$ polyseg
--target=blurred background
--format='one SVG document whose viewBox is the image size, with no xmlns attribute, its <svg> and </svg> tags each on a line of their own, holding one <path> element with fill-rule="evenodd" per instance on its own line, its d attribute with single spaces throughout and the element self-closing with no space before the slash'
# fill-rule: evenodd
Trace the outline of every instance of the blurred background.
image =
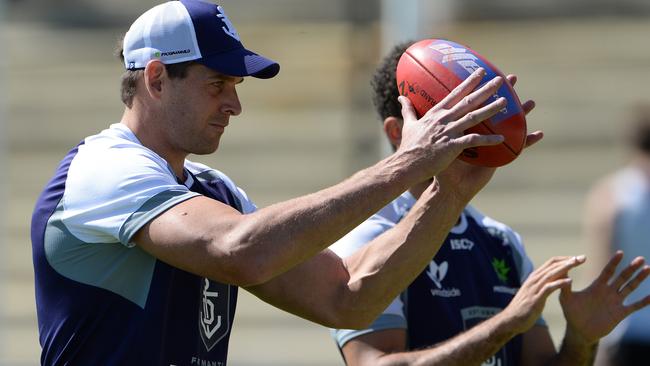
<svg viewBox="0 0 650 366">
<path fill-rule="evenodd" d="M 593 252 L 581 237 L 581 221 L 585 195 L 593 181 L 623 164 L 628 153 L 622 139 L 631 104 L 649 99 L 650 75 L 650 3 L 644 0 L 496 0 L 487 2 L 478 0 L 329 0 L 221 0 L 247 46 L 281 62 L 281 75 L 269 81 L 249 79 L 239 89 L 245 113 L 233 120 L 217 154 L 194 158 L 226 172 L 261 206 L 324 188 L 379 160 L 387 151 L 370 98 L 369 78 L 380 57 L 397 41 L 418 38 L 447 38 L 474 48 L 506 73 L 518 74 L 517 92 L 522 99 L 535 99 L 538 106 L 528 119 L 529 129 L 544 129 L 545 140 L 498 173 L 488 187 L 475 199 L 474 205 L 520 232 L 536 266 L 551 256 Z M 112 53 L 117 41 L 136 17 L 159 1 L 27 0 L 0 0 L 0 167 L 5 178 L 0 182 L 0 197 L 6 206 L 0 214 L 0 365 L 30 366 L 39 364 L 39 348 L 35 312 L 29 224 L 34 200 L 68 149 L 84 138 L 119 120 L 122 112 L 118 91 L 122 67 Z M 231 342 L 230 365 L 342 365 L 326 329 L 269 307 L 242 290 Z M 548 302 L 545 315 L 555 342 L 559 344 L 565 327 L 555 295 Z M 573 272 L 577 288 L 587 284 L 591 268 L 587 265 Z"/>
</svg>

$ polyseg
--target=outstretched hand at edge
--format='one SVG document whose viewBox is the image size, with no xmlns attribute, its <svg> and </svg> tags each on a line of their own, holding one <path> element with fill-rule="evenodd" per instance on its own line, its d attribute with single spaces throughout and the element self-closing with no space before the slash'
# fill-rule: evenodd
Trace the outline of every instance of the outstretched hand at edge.
<svg viewBox="0 0 650 366">
<path fill-rule="evenodd" d="M 560 301 L 567 323 L 567 332 L 571 331 L 573 335 L 587 344 L 596 344 L 598 340 L 606 335 L 628 315 L 650 304 L 650 294 L 635 302 L 627 305 L 624 304 L 625 298 L 641 284 L 650 274 L 650 266 L 644 264 L 644 257 L 637 257 L 615 277 L 615 272 L 623 257 L 623 252 L 618 251 L 603 269 L 598 277 L 586 288 L 580 291 L 572 291 L 570 287 L 563 288 L 560 295 Z"/>
</svg>

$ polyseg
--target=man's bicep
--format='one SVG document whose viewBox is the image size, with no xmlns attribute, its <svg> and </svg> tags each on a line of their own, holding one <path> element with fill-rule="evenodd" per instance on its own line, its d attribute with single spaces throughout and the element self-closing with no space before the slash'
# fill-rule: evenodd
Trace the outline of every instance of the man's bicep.
<svg viewBox="0 0 650 366">
<path fill-rule="evenodd" d="M 377 365 L 380 357 L 388 354 L 402 352 L 406 351 L 406 329 L 394 328 L 369 332 L 358 336 L 346 342 L 341 349 L 347 366 L 364 366 Z"/>
<path fill-rule="evenodd" d="M 195 274 L 226 283 L 234 283 L 230 269 L 233 265 L 229 262 L 230 245 L 226 240 L 231 234 L 242 215 L 231 207 L 215 200 L 202 196 L 195 196 L 169 208 L 152 219 L 138 229 L 130 240 L 141 248 L 155 257 L 173 266 Z"/>
</svg>

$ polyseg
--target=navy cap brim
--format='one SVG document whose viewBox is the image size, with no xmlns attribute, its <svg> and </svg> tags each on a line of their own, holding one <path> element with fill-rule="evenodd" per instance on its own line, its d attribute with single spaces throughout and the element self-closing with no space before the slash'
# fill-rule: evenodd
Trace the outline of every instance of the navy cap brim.
<svg viewBox="0 0 650 366">
<path fill-rule="evenodd" d="M 244 48 L 239 48 L 233 50 L 216 54 L 205 56 L 196 61 L 223 74 L 242 77 L 249 76 L 264 79 L 272 78 L 278 74 L 281 66 L 276 62 Z"/>
</svg>

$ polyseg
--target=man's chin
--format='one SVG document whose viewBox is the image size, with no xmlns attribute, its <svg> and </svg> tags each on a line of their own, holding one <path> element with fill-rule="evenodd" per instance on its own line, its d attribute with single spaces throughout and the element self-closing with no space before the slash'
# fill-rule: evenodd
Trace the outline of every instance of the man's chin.
<svg viewBox="0 0 650 366">
<path fill-rule="evenodd" d="M 215 144 L 202 146 L 194 146 L 188 151 L 192 154 L 199 155 L 208 155 L 213 153 L 217 151 L 219 146 L 219 141 Z"/>
<path fill-rule="evenodd" d="M 208 155 L 214 153 L 218 150 L 218 147 L 215 147 L 211 149 L 202 150 L 195 152 L 194 153 L 194 154 L 199 155 Z"/>
</svg>

